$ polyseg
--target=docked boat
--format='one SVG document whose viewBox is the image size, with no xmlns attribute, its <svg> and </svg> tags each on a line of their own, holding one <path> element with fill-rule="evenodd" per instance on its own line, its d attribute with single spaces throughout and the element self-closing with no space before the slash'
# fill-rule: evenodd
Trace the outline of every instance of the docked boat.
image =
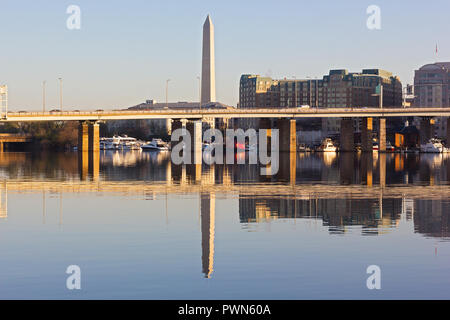
<svg viewBox="0 0 450 320">
<path fill-rule="evenodd" d="M 298 152 L 306 152 L 310 151 L 310 148 L 305 145 L 307 144 L 299 144 L 298 147 Z"/>
<path fill-rule="evenodd" d="M 445 153 L 450 152 L 450 148 L 446 148 L 442 143 L 441 140 L 433 138 L 428 141 L 428 143 L 424 144 L 421 145 L 420 150 L 421 152 L 426 153 Z"/>
<path fill-rule="evenodd" d="M 335 152 L 337 151 L 337 147 L 334 144 L 331 138 L 326 138 L 322 143 L 320 147 L 319 148 L 320 151 L 327 152 Z"/>
<path fill-rule="evenodd" d="M 153 139 L 152 141 L 141 146 L 142 149 L 145 150 L 168 151 L 169 149 L 169 148 L 168 144 L 161 139 Z"/>
<path fill-rule="evenodd" d="M 377 142 L 373 142 L 373 149 L 372 147 L 373 151 L 379 151 L 379 146 Z"/>
<path fill-rule="evenodd" d="M 100 150 L 115 150 L 116 148 L 114 142 L 113 144 L 114 138 L 109 138 L 103 137 L 101 138 L 100 139 Z"/>
<path fill-rule="evenodd" d="M 121 136 L 116 135 L 111 138 L 104 137 L 100 138 L 100 150 L 140 150 L 141 148 L 140 144 L 137 140 L 136 138 L 125 136 L 127 135 Z"/>
<path fill-rule="evenodd" d="M 119 149 L 126 150 L 140 150 L 141 148 L 136 138 L 130 137 L 126 136 L 120 137 L 119 138 Z"/>
<path fill-rule="evenodd" d="M 387 140 L 386 145 L 386 151 L 390 152 L 394 152 L 395 151 L 395 147 L 393 146 L 392 145 L 389 140 L 388 142 Z"/>
</svg>

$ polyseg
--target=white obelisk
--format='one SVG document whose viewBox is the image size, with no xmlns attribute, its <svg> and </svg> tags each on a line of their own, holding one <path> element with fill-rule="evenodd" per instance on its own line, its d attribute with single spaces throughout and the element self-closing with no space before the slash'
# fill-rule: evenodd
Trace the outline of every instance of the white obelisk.
<svg viewBox="0 0 450 320">
<path fill-rule="evenodd" d="M 202 62 L 202 67 L 201 90 L 201 106 L 210 102 L 216 102 L 215 87 L 215 68 L 214 45 L 214 27 L 211 20 L 210 16 L 208 15 L 205 22 L 203 26 L 203 39 Z"/>
</svg>

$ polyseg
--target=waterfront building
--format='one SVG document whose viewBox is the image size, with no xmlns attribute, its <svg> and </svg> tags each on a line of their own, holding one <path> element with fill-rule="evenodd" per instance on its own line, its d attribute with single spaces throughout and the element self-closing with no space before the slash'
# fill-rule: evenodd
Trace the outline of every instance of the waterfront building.
<svg viewBox="0 0 450 320">
<path fill-rule="evenodd" d="M 435 62 L 437 63 L 427 64 L 421 67 L 417 70 L 415 70 L 414 83 L 414 92 L 415 96 L 413 104 L 415 107 L 426 108 L 434 107 L 443 108 L 450 107 L 450 62 Z M 435 132 L 440 138 L 446 136 L 447 124 L 444 118 L 440 117 L 436 119 L 434 126 Z"/>
<path fill-rule="evenodd" d="M 330 70 L 329 74 L 320 79 L 296 80 L 274 80 L 269 77 L 262 77 L 258 75 L 245 74 L 241 76 L 240 81 L 239 108 L 276 108 L 299 107 L 306 104 L 312 107 L 337 108 L 378 107 L 380 103 L 378 96 L 374 96 L 377 86 L 383 85 L 383 107 L 402 107 L 402 86 L 399 78 L 384 70 L 378 69 L 365 69 L 360 73 L 350 73 L 344 69 L 338 70 Z"/>
<path fill-rule="evenodd" d="M 271 94 L 269 93 L 272 86 L 276 87 L 277 82 L 273 80 L 269 77 L 262 77 L 258 75 L 251 75 L 245 74 L 241 76 L 240 83 L 240 87 L 239 108 L 256 108 L 267 107 Z"/>
<path fill-rule="evenodd" d="M 374 95 L 378 86 L 383 86 L 383 107 L 402 107 L 402 84 L 398 77 L 387 71 L 379 69 L 365 69 L 358 73 L 350 73 L 344 69 L 332 70 L 321 79 L 291 80 L 275 80 L 269 77 L 262 77 L 258 75 L 244 74 L 240 79 L 239 108 L 292 108 L 307 105 L 311 107 L 328 108 L 380 107 L 380 97 Z M 324 118 L 322 122 L 322 128 L 326 134 L 338 133 L 340 128 L 340 119 Z M 359 121 L 355 120 L 356 131 L 359 127 Z"/>
<path fill-rule="evenodd" d="M 372 107 L 380 107 L 380 97 L 375 95 L 377 87 L 381 85 L 383 89 L 383 95 L 382 107 L 402 107 L 402 84 L 398 77 L 387 71 L 379 69 L 365 69 L 360 73 L 350 73 L 344 69 L 339 70 L 331 70 L 328 75 L 323 77 L 323 85 L 322 87 L 323 103 L 319 106 L 327 108 L 349 108 Z M 322 121 L 322 128 L 325 135 L 330 135 L 337 134 L 340 130 L 340 119 L 336 118 L 324 118 Z M 360 131 L 361 124 L 359 120 L 355 118 L 354 123 L 356 131 Z"/>
</svg>

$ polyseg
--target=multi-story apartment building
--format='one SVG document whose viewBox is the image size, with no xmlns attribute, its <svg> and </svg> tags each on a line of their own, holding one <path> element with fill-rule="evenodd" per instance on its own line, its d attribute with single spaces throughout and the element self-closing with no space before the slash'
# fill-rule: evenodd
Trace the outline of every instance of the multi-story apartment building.
<svg viewBox="0 0 450 320">
<path fill-rule="evenodd" d="M 240 91 L 239 108 L 253 108 L 262 107 L 265 103 L 266 99 L 265 95 L 268 90 L 272 85 L 277 83 L 269 77 L 261 77 L 258 75 L 242 75 L 240 81 Z"/>
<path fill-rule="evenodd" d="M 330 108 L 337 107 L 376 107 L 380 106 L 379 96 L 374 96 L 377 85 L 383 85 L 383 106 L 388 107 L 400 107 L 402 104 L 402 87 L 399 78 L 394 76 L 390 72 L 378 69 L 365 69 L 360 73 L 349 73 L 346 69 L 340 70 L 331 70 L 328 75 L 324 76 L 323 81 L 323 102 L 322 106 Z"/>
<path fill-rule="evenodd" d="M 425 65 L 415 71 L 414 82 L 414 90 L 415 96 L 413 104 L 416 107 L 426 108 L 429 107 L 435 107 L 439 108 L 450 107 L 450 62 L 438 62 Z M 442 137 L 446 135 L 446 123 L 445 118 L 437 118 L 435 124 L 435 132 L 438 136 Z"/>
<path fill-rule="evenodd" d="M 375 95 L 377 87 L 381 85 L 383 90 L 382 107 L 402 107 L 402 85 L 398 77 L 392 75 L 392 73 L 381 69 L 365 69 L 360 73 L 350 73 L 344 69 L 340 70 L 331 70 L 329 74 L 323 77 L 322 91 L 323 99 L 322 107 L 331 108 L 337 108 L 380 107 L 380 97 Z M 334 118 L 324 118 L 322 121 L 322 129 L 326 135 L 339 133 L 340 129 L 340 119 Z M 355 118 L 355 127 L 358 132 L 360 128 L 360 122 Z"/>
<path fill-rule="evenodd" d="M 277 108 L 296 107 L 303 105 L 320 106 L 321 101 L 321 92 L 319 88 L 321 84 L 321 80 L 274 80 L 268 77 L 261 77 L 258 75 L 242 75 L 240 81 L 240 89 L 239 108 Z"/>
<path fill-rule="evenodd" d="M 308 105 L 312 107 L 337 108 L 376 107 L 380 106 L 379 96 L 374 96 L 377 86 L 382 85 L 383 91 L 383 107 L 402 107 L 402 85 L 398 77 L 387 71 L 379 69 L 365 69 L 360 73 L 350 73 L 344 69 L 339 70 L 332 70 L 321 79 L 295 80 L 274 80 L 268 77 L 261 77 L 257 75 L 241 75 L 239 108 L 275 108 L 298 107 L 302 105 Z M 325 132 L 338 133 L 340 124 L 339 119 L 323 119 L 322 126 Z"/>
<path fill-rule="evenodd" d="M 321 79 L 299 80 L 274 80 L 269 77 L 261 77 L 257 75 L 242 75 L 240 82 L 240 91 L 239 108 L 262 108 L 269 107 L 274 108 L 297 107 L 303 105 L 308 105 L 312 107 L 325 107 L 329 108 L 348 107 L 380 107 L 379 97 L 374 96 L 376 87 L 382 84 L 383 88 L 383 107 L 400 107 L 402 103 L 402 86 L 398 77 L 394 76 L 390 72 L 378 69 L 366 69 L 359 73 L 349 73 L 346 69 L 341 70 L 332 70 Z"/>
</svg>

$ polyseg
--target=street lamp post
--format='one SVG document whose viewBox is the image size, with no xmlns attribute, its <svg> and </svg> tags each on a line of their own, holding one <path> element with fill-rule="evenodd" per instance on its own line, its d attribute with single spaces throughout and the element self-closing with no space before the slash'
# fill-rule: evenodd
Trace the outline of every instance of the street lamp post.
<svg viewBox="0 0 450 320">
<path fill-rule="evenodd" d="M 166 82 L 166 109 L 168 109 L 168 84 L 170 80 L 171 79 L 167 79 Z"/>
<path fill-rule="evenodd" d="M 0 100 L 1 116 L 4 120 L 5 119 L 7 118 L 8 106 L 8 90 L 7 85 L 0 85 Z"/>
<path fill-rule="evenodd" d="M 62 78 L 58 78 L 60 86 L 60 111 L 64 110 L 63 109 L 63 104 L 62 89 Z"/>
<path fill-rule="evenodd" d="M 42 84 L 43 94 L 43 112 L 45 112 L 46 96 L 46 86 L 45 88 L 46 84 L 46 81 L 44 80 Z"/>
</svg>

